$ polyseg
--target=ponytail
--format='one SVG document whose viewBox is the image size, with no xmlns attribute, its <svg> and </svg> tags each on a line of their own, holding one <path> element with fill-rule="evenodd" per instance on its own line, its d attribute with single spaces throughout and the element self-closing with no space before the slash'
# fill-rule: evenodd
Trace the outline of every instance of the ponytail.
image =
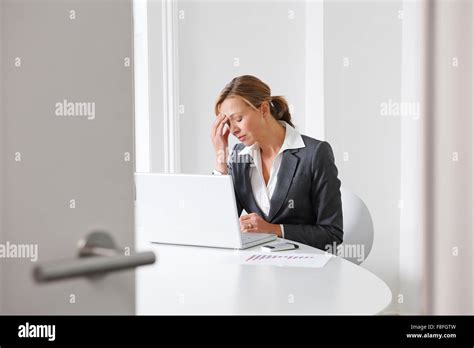
<svg viewBox="0 0 474 348">
<path fill-rule="evenodd" d="M 284 121 L 289 124 L 294 128 L 296 128 L 295 127 L 291 121 L 291 115 L 290 113 L 288 104 L 286 100 L 283 96 L 274 96 L 270 98 L 270 102 L 269 102 L 271 110 L 272 115 L 278 120 Z"/>
</svg>

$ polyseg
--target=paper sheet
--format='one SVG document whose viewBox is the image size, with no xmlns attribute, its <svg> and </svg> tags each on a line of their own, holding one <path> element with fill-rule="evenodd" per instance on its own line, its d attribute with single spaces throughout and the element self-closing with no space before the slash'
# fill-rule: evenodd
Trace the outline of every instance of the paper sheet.
<svg viewBox="0 0 474 348">
<path fill-rule="evenodd" d="M 263 252 L 259 253 L 254 252 L 252 253 L 243 253 L 239 255 L 241 264 L 252 265 L 271 265 L 283 267 L 306 267 L 321 268 L 334 256 L 328 253 L 322 254 L 287 253 L 283 254 Z"/>
</svg>

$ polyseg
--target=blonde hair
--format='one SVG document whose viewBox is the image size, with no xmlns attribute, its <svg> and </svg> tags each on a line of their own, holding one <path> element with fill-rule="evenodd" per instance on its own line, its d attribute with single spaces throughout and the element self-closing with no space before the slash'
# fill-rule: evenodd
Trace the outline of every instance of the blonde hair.
<svg viewBox="0 0 474 348">
<path fill-rule="evenodd" d="M 237 96 L 241 98 L 250 106 L 255 109 L 257 109 L 261 106 L 263 102 L 268 101 L 270 108 L 270 112 L 276 120 L 284 121 L 294 127 L 292 122 L 288 104 L 286 100 L 283 96 L 271 96 L 271 91 L 268 85 L 256 77 L 251 75 L 243 75 L 234 78 L 228 83 L 220 93 L 215 104 L 215 111 L 216 117 L 219 113 L 219 107 L 226 98 Z"/>
</svg>

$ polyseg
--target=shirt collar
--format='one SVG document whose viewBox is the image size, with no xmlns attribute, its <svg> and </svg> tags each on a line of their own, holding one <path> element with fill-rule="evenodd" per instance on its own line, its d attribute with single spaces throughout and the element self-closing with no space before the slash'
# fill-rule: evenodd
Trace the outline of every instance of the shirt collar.
<svg viewBox="0 0 474 348">
<path fill-rule="evenodd" d="M 304 148 L 305 145 L 300 133 L 294 128 L 285 121 L 277 121 L 286 128 L 284 141 L 282 145 L 278 154 L 286 150 L 291 149 Z M 255 142 L 253 145 L 247 146 L 238 153 L 238 155 L 245 155 L 250 154 L 253 158 L 252 154 L 260 148 Z"/>
</svg>

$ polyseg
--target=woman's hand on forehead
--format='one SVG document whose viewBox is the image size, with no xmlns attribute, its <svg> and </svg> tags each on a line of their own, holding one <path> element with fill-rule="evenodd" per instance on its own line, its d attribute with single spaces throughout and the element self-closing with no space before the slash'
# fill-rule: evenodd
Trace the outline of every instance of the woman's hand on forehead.
<svg viewBox="0 0 474 348">
<path fill-rule="evenodd" d="M 230 122 L 229 121 L 236 115 L 227 116 L 226 114 L 221 112 L 217 117 L 224 116 L 228 117 L 227 118 L 226 122 L 225 123 L 229 126 L 230 126 Z"/>
</svg>

